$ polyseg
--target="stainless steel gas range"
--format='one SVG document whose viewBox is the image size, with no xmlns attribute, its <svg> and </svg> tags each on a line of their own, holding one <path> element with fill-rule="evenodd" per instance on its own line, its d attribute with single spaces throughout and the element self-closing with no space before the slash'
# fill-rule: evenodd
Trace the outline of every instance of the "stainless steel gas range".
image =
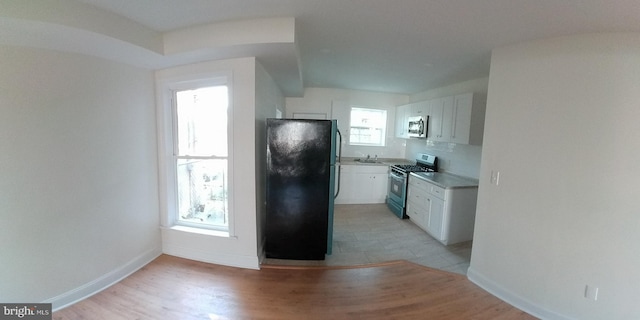
<svg viewBox="0 0 640 320">
<path fill-rule="evenodd" d="M 407 218 L 406 211 L 408 176 L 410 172 L 435 172 L 438 170 L 437 165 L 437 157 L 432 155 L 424 154 L 419 154 L 415 164 L 398 164 L 390 166 L 389 182 L 387 200 L 387 205 L 393 213 L 402 219 Z"/>
</svg>

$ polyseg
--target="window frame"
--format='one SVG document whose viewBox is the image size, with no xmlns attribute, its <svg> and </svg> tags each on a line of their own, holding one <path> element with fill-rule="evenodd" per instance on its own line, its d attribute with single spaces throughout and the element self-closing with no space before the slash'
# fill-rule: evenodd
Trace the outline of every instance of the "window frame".
<svg viewBox="0 0 640 320">
<path fill-rule="evenodd" d="M 177 207 L 178 202 L 178 176 L 177 169 L 179 160 L 227 160 L 227 183 L 224 192 L 228 194 L 229 185 L 228 184 L 228 177 L 229 149 L 227 145 L 227 156 L 209 155 L 196 155 L 180 154 L 179 149 L 178 109 L 177 96 L 177 92 L 192 90 L 208 87 L 226 86 L 227 90 L 227 127 L 229 123 L 229 87 L 226 82 L 218 84 L 210 83 L 202 83 L 198 82 L 194 86 L 184 89 L 173 89 L 171 93 L 172 97 L 172 111 L 173 131 L 171 132 L 173 140 L 173 158 L 171 164 L 176 183 L 171 186 L 171 190 L 175 196 L 176 206 L 173 210 L 174 220 L 175 225 L 195 228 L 208 229 L 217 231 L 228 232 L 229 198 L 226 199 L 227 217 L 227 228 L 209 224 L 180 220 L 179 211 Z M 229 142 L 229 132 L 227 129 L 227 143 Z"/>
<path fill-rule="evenodd" d="M 158 82 L 158 100 L 163 101 L 159 105 L 158 123 L 159 175 L 160 219 L 161 227 L 168 228 L 176 228 L 181 230 L 227 237 L 233 237 L 235 232 L 232 184 L 234 175 L 233 170 L 233 117 L 233 80 L 230 72 L 220 72 L 203 76 L 185 77 L 170 79 L 163 79 Z M 227 211 L 228 225 L 226 229 L 211 225 L 181 221 L 178 217 L 177 168 L 178 150 L 176 93 L 180 91 L 220 85 L 226 86 L 228 98 L 227 119 L 227 183 L 226 187 L 227 199 Z M 221 157 L 204 157 L 210 160 Z M 202 158 L 197 155 L 191 158 Z"/>
<path fill-rule="evenodd" d="M 383 108 L 368 107 L 352 105 L 349 110 L 349 145 L 356 146 L 386 147 L 386 138 L 388 122 L 388 110 Z M 360 127 L 355 127 L 351 124 L 354 109 L 358 109 L 365 110 L 374 111 L 382 113 L 384 116 L 383 126 L 381 128 L 372 126 L 366 127 L 370 129 L 373 128 L 377 129 L 381 129 L 381 138 L 380 143 L 371 143 L 353 142 L 351 138 L 351 132 L 356 128 L 362 128 Z"/>
</svg>

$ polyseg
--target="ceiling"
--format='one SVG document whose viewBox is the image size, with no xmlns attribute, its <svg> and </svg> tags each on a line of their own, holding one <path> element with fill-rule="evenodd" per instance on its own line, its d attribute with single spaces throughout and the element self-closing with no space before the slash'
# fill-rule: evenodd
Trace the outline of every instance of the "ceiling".
<svg viewBox="0 0 640 320">
<path fill-rule="evenodd" d="M 125 17 L 154 30 L 162 33 L 195 26 L 244 19 L 283 17 L 294 17 L 296 22 L 296 35 L 303 86 L 350 89 L 409 94 L 462 81 L 488 76 L 491 49 L 528 40 L 582 33 L 605 32 L 640 32 L 640 1 L 636 0 L 424 0 L 145 0 L 78 0 Z"/>
</svg>

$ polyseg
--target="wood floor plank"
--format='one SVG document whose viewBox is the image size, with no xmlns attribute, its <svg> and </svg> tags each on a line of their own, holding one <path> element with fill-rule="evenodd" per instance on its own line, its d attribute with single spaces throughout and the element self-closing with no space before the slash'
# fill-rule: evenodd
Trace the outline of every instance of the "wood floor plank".
<svg viewBox="0 0 640 320">
<path fill-rule="evenodd" d="M 163 255 L 142 269 L 102 292 L 55 313 L 52 318 L 57 320 L 70 319 L 205 319 L 209 320 L 238 319 L 462 319 L 536 319 L 531 316 L 494 297 L 469 281 L 465 276 L 432 269 L 405 261 L 392 262 L 363 267 L 312 267 L 264 266 L 261 271 L 214 265 Z"/>
</svg>

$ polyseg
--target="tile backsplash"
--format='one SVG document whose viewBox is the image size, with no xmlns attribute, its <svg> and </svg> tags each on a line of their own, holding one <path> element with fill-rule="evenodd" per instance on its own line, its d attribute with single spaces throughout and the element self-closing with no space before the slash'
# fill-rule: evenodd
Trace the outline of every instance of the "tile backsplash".
<svg viewBox="0 0 640 320">
<path fill-rule="evenodd" d="M 419 153 L 423 153 L 432 154 L 438 157 L 439 167 L 439 171 L 478 179 L 479 176 L 482 146 L 480 146 L 442 142 L 436 142 L 428 140 L 409 139 L 406 144 L 406 149 L 405 158 L 412 160 L 416 158 Z"/>
</svg>

